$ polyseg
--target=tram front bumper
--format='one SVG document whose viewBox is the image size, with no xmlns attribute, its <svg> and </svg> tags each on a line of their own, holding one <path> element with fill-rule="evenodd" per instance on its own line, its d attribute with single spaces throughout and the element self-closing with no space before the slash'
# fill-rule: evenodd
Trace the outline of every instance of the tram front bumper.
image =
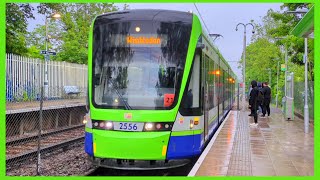
<svg viewBox="0 0 320 180">
<path fill-rule="evenodd" d="M 114 131 L 96 130 L 92 130 L 93 148 L 93 156 L 97 158 L 106 158 L 121 159 L 144 160 L 165 160 L 168 146 L 168 143 L 170 135 L 170 131 L 160 132 L 134 132 Z"/>
</svg>

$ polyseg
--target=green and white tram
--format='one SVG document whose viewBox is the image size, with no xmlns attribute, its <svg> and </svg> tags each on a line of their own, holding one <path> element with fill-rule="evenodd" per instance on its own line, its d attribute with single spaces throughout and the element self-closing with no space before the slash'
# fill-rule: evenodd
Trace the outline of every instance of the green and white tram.
<svg viewBox="0 0 320 180">
<path fill-rule="evenodd" d="M 86 119 L 85 146 L 85 151 L 96 165 L 115 168 L 132 169 L 151 169 L 175 167 L 182 165 L 200 154 L 221 123 L 234 102 L 235 84 L 235 76 L 230 67 L 213 44 L 212 40 L 204 30 L 197 16 L 193 13 L 164 10 L 130 10 L 104 14 L 96 17 L 92 25 L 89 38 L 88 83 L 88 101 L 89 113 Z"/>
</svg>

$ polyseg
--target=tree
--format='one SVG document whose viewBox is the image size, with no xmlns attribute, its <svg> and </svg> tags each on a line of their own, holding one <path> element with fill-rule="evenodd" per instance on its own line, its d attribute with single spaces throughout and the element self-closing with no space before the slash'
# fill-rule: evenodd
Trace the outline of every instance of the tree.
<svg viewBox="0 0 320 180">
<path fill-rule="evenodd" d="M 28 49 L 28 56 L 31 57 L 37 58 L 44 59 L 44 56 L 40 54 L 41 49 L 42 50 L 46 49 L 45 33 L 46 35 L 45 25 L 40 25 L 38 24 L 33 30 L 32 32 L 28 32 L 26 36 L 27 42 L 26 44 Z M 58 51 L 62 43 L 61 35 L 60 34 L 60 30 L 57 22 L 51 19 L 49 19 L 48 28 L 48 37 L 49 41 L 47 42 L 48 46 L 48 50 L 53 51 Z"/>
<path fill-rule="evenodd" d="M 87 44 L 90 26 L 94 18 L 98 15 L 108 12 L 120 9 L 112 3 L 90 3 L 85 4 L 65 3 L 40 3 L 37 7 L 38 13 L 43 14 L 47 17 L 56 12 L 60 13 L 62 17 L 60 21 L 55 21 L 51 18 L 48 18 L 48 38 L 49 36 L 48 46 L 49 50 L 57 51 L 58 55 L 50 58 L 53 60 L 60 60 L 79 63 L 87 63 Z M 6 30 L 6 52 L 21 55 L 25 55 L 37 58 L 43 58 L 43 55 L 40 55 L 40 50 L 45 50 L 45 25 L 39 25 L 31 32 L 27 32 L 28 19 L 33 18 L 34 20 L 33 12 L 34 8 L 29 4 L 24 4 L 8 3 L 6 9 L 6 21 L 7 25 Z M 123 8 L 125 10 L 129 8 L 129 7 L 126 3 Z"/>
<path fill-rule="evenodd" d="M 90 26 L 94 18 L 98 15 L 109 12 L 119 10 L 119 8 L 115 6 L 111 3 L 85 3 L 77 4 L 73 3 L 63 4 L 55 4 L 43 3 L 38 8 L 38 12 L 46 14 L 51 14 L 54 12 L 59 12 L 61 15 L 61 19 L 55 23 L 50 22 L 49 33 L 51 37 L 50 39 L 50 43 L 54 49 L 58 52 L 56 57 L 52 57 L 53 60 L 60 60 L 77 63 L 82 63 L 86 64 L 88 57 L 88 49 L 87 49 Z M 129 7 L 125 4 L 124 8 L 126 9 Z"/>
<path fill-rule="evenodd" d="M 31 18 L 35 19 L 32 13 L 33 8 L 29 4 L 25 4 L 7 3 L 6 6 L 6 52 L 8 53 L 12 53 L 20 55 L 24 55 L 27 53 L 26 42 L 25 36 L 27 32 L 27 19 Z"/>
<path fill-rule="evenodd" d="M 291 30 L 295 27 L 301 18 L 301 14 L 290 14 L 282 12 L 276 12 L 270 9 L 267 14 L 262 20 L 263 24 L 255 24 L 257 29 L 257 33 L 252 37 L 252 42 L 259 38 L 267 38 L 271 41 L 275 42 L 279 47 L 284 46 L 288 48 L 289 61 L 295 64 L 299 65 L 303 65 L 304 43 L 304 39 L 290 35 Z M 314 40 L 309 38 L 308 43 L 308 55 L 310 64 L 309 65 L 310 78 L 312 81 L 314 77 L 313 73 L 314 55 Z M 312 4 L 293 3 L 289 4 L 283 4 L 281 7 L 282 10 L 291 11 L 295 11 L 302 8 L 307 8 L 312 6 Z M 274 39 L 278 37 L 286 37 L 285 39 L 279 40 Z"/>
<path fill-rule="evenodd" d="M 288 47 L 289 61 L 299 65 L 303 65 L 304 43 L 304 39 L 302 38 L 292 36 L 288 36 L 293 28 L 296 26 L 301 19 L 301 14 L 292 14 L 277 12 L 273 12 L 267 15 L 275 22 L 279 24 L 276 27 L 272 28 L 267 31 L 267 34 L 274 38 L 277 37 L 283 37 L 287 36 L 287 38 L 283 40 L 277 42 L 278 45 L 283 45 Z M 313 65 L 314 67 L 314 40 L 309 38 L 308 43 L 308 51 L 310 80 L 314 81 Z M 303 8 L 310 8 L 313 4 L 303 3 L 286 3 L 281 6 L 281 10 L 296 11 Z"/>
<path fill-rule="evenodd" d="M 272 77 L 271 75 L 272 83 L 272 91 L 277 93 L 276 89 L 277 71 L 277 62 L 284 63 L 284 49 L 287 48 L 288 52 L 288 69 L 290 72 L 294 72 L 294 77 L 296 82 L 300 82 L 304 80 L 304 65 L 303 61 L 304 49 L 304 39 L 290 35 L 291 30 L 294 28 L 301 18 L 301 15 L 281 13 L 270 10 L 268 10 L 267 15 L 262 18 L 262 23 L 260 24 L 255 23 L 256 30 L 256 34 L 252 36 L 252 43 L 247 48 L 247 57 L 246 61 L 247 65 L 247 70 L 246 74 L 247 80 L 247 85 L 251 80 L 255 79 L 259 81 L 268 81 L 268 71 L 264 70 L 271 67 Z M 314 48 L 313 39 L 309 39 L 308 44 L 309 70 L 310 74 L 309 78 L 313 81 L 313 60 Z M 294 11 L 300 8 L 308 7 L 312 6 L 309 4 L 283 4 L 281 7 L 282 10 L 287 10 Z M 284 94 L 281 90 L 284 85 L 284 73 L 280 73 L 279 80 L 279 101 Z M 282 37 L 283 39 L 277 41 L 275 37 Z M 276 93 L 272 93 L 274 97 Z"/>
</svg>

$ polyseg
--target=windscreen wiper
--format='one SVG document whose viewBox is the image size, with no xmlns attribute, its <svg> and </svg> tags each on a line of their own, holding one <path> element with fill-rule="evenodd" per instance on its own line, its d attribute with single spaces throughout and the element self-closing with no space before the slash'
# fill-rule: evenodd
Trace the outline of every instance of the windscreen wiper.
<svg viewBox="0 0 320 180">
<path fill-rule="evenodd" d="M 114 85 L 114 81 L 113 81 L 112 77 L 109 77 L 109 79 L 113 87 L 113 88 L 116 92 L 116 93 L 121 101 L 125 106 L 126 110 L 132 110 L 132 109 L 128 103 L 124 100 L 123 96 L 119 93 L 118 88 Z"/>
</svg>

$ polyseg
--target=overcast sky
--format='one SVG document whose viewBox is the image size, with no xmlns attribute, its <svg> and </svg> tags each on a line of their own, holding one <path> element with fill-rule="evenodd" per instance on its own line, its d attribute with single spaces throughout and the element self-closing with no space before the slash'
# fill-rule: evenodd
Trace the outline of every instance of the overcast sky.
<svg viewBox="0 0 320 180">
<path fill-rule="evenodd" d="M 238 31 L 235 31 L 236 25 L 239 23 L 249 23 L 252 19 L 256 22 L 261 23 L 262 17 L 266 15 L 268 10 L 272 9 L 275 11 L 280 11 L 280 7 L 282 3 L 222 3 L 195 3 L 202 17 L 210 32 L 210 33 L 221 34 L 223 38 L 221 37 L 215 40 L 215 43 L 226 60 L 231 62 L 229 63 L 233 70 L 238 76 L 240 79 L 242 76 L 241 69 L 237 69 L 238 63 L 234 62 L 240 60 L 243 49 L 243 32 L 244 34 L 243 26 L 239 27 Z M 195 5 L 192 3 L 142 3 L 130 3 L 129 6 L 130 9 L 166 9 L 184 11 L 191 11 L 198 15 Z M 32 30 L 35 26 L 35 24 L 44 24 L 44 17 L 36 17 L 36 20 L 30 21 L 30 25 L 28 27 L 28 31 Z M 251 26 L 247 26 L 247 45 L 250 44 L 251 34 Z M 116 4 L 122 9 L 123 4 Z"/>
</svg>

